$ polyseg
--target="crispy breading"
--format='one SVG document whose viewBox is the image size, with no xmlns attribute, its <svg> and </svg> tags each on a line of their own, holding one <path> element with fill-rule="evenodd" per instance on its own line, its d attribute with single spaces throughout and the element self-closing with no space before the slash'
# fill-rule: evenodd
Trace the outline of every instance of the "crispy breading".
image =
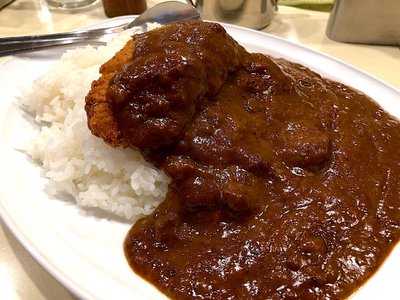
<svg viewBox="0 0 400 300">
<path fill-rule="evenodd" d="M 230 73 L 240 65 L 239 58 L 244 51 L 225 31 L 219 24 L 196 21 L 171 24 L 136 36 L 110 60 L 100 68 L 101 77 L 93 83 L 90 91 L 86 98 L 86 110 L 88 118 L 88 125 L 92 133 L 112 146 L 137 147 L 144 149 L 157 149 L 170 146 L 178 141 L 186 126 L 194 116 L 201 103 L 218 92 Z"/>
<path fill-rule="evenodd" d="M 133 39 L 126 43 L 126 45 L 109 60 L 101 66 L 100 70 L 101 76 L 98 80 L 93 81 L 91 88 L 85 100 L 86 101 L 85 108 L 88 118 L 88 124 L 89 128 L 93 134 L 103 139 L 112 146 L 122 146 L 124 145 L 119 128 L 112 111 L 112 104 L 107 97 L 107 91 L 111 81 L 115 74 L 126 64 L 132 60 L 134 41 Z"/>
</svg>

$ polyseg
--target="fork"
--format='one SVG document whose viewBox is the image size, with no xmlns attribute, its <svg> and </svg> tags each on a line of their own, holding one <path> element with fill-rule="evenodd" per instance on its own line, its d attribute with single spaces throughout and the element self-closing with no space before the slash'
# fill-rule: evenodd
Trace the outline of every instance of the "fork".
<svg viewBox="0 0 400 300">
<path fill-rule="evenodd" d="M 165 24 L 177 21 L 200 19 L 200 15 L 193 6 L 177 1 L 168 1 L 160 3 L 149 9 L 129 23 L 97 29 L 72 31 L 72 32 L 38 35 L 0 38 L 0 56 L 9 55 L 28 51 L 39 50 L 50 47 L 81 43 L 96 43 L 104 44 L 104 41 L 116 34 L 134 27 L 143 26 L 150 22 Z"/>
</svg>

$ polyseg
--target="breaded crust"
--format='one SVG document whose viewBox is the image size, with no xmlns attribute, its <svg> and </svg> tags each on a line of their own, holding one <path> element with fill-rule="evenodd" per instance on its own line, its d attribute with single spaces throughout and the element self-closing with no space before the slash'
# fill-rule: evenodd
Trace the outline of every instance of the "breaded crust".
<svg viewBox="0 0 400 300">
<path fill-rule="evenodd" d="M 88 126 L 93 134 L 103 139 L 107 143 L 114 147 L 121 146 L 125 146 L 117 123 L 113 115 L 112 107 L 112 103 L 107 100 L 106 93 L 112 79 L 117 72 L 122 69 L 123 65 L 129 63 L 132 59 L 134 42 L 131 38 L 121 50 L 114 55 L 115 56 L 102 65 L 100 69 L 101 77 L 97 80 L 93 81 L 91 88 L 85 99 L 85 108 L 88 119 Z"/>
<path fill-rule="evenodd" d="M 111 59 L 100 68 L 101 77 L 93 83 L 90 91 L 86 98 L 85 108 L 88 116 L 88 127 L 94 135 L 101 138 L 108 144 L 114 147 L 121 146 L 152 150 L 170 147 L 177 142 L 203 102 L 217 94 L 231 72 L 240 66 L 242 55 L 246 54 L 245 50 L 234 41 L 219 24 L 196 21 L 173 23 L 145 33 L 136 35 Z"/>
</svg>

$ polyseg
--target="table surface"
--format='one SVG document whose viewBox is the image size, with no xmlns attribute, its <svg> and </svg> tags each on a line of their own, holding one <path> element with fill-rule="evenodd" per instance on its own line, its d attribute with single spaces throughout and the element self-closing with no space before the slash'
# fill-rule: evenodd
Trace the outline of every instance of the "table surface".
<svg viewBox="0 0 400 300">
<path fill-rule="evenodd" d="M 400 89 L 400 78 L 398 70 L 400 70 L 400 48 L 396 47 L 346 44 L 331 41 L 325 35 L 325 29 L 329 14 L 324 12 L 318 12 L 280 6 L 279 11 L 270 26 L 263 31 L 294 41 L 342 60 L 355 66 Z M 13 236 L 11 232 L 3 225 L 0 225 L 0 291 L 2 299 L 56 299 L 61 300 L 75 298 L 37 263 Z M 49 8 L 44 0 L 17 0 L 0 11 L 0 37 L 40 33 L 64 31 L 91 24 L 106 19 L 100 1 L 86 8 L 77 10 L 59 10 Z M 149 7 L 161 1 L 157 0 L 151 0 L 147 2 Z M 11 57 L 1 57 L 0 63 L 7 61 Z"/>
</svg>

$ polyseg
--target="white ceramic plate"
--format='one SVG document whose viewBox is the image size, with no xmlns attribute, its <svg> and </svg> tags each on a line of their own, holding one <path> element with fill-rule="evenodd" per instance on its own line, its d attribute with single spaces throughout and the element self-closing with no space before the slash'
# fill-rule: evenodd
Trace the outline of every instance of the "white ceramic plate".
<svg viewBox="0 0 400 300">
<path fill-rule="evenodd" d="M 80 298 L 91 299 L 166 299 L 161 293 L 130 270 L 123 254 L 122 244 L 130 225 L 113 218 L 85 212 L 72 203 L 58 199 L 51 199 L 44 191 L 45 179 L 40 176 L 40 170 L 22 153 L 14 149 L 32 133 L 32 127 L 15 104 L 17 95 L 23 87 L 31 84 L 33 80 L 46 71 L 50 64 L 58 58 L 62 50 L 55 49 L 18 57 L 0 66 L 0 177 L 1 181 L 0 198 L 0 215 L 7 226 L 36 260 L 64 285 Z M 224 25 L 227 30 L 235 39 L 249 50 L 266 53 L 301 63 L 330 78 L 345 83 L 362 91 L 374 99 L 389 112 L 396 117 L 400 117 L 400 92 L 384 83 L 340 61 L 271 35 L 231 25 Z M 377 273 L 351 298 L 358 299 L 397 299 L 400 264 L 400 246 L 398 246 Z M 97 27 L 107 24 L 126 21 L 127 16 L 101 23 Z"/>
</svg>

